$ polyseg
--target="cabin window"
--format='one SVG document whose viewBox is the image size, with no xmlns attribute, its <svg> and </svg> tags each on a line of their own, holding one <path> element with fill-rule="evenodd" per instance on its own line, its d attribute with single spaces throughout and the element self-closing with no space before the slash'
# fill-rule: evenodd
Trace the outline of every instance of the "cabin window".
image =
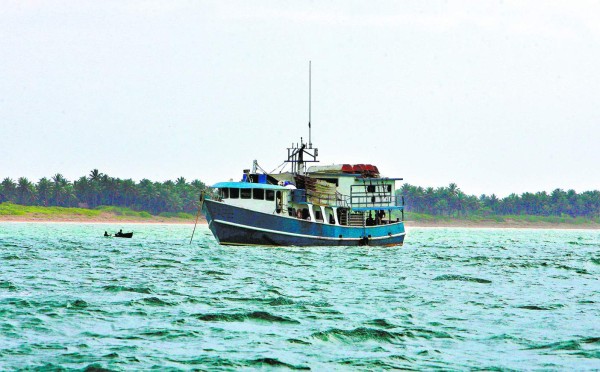
<svg viewBox="0 0 600 372">
<path fill-rule="evenodd" d="M 235 188 L 230 188 L 229 191 L 229 197 L 232 199 L 238 199 L 239 197 L 239 189 Z"/>
<path fill-rule="evenodd" d="M 274 201 L 275 199 L 275 195 L 274 190 L 266 190 L 266 200 L 270 201 Z"/>
<path fill-rule="evenodd" d="M 315 219 L 318 221 L 323 221 L 323 216 L 321 211 L 314 211 L 315 215 Z"/>
<path fill-rule="evenodd" d="M 375 191 L 375 185 L 367 185 L 367 192 L 370 193 L 374 193 Z"/>
<path fill-rule="evenodd" d="M 249 199 L 251 198 L 252 190 L 253 189 L 241 189 L 241 198 L 244 199 Z"/>
<path fill-rule="evenodd" d="M 281 212 L 282 208 L 282 195 L 281 191 L 277 191 L 276 194 L 276 212 L 279 213 Z"/>
<path fill-rule="evenodd" d="M 264 189 L 253 189 L 253 199 L 262 200 L 264 200 Z"/>
<path fill-rule="evenodd" d="M 225 188 L 221 189 L 221 196 L 224 200 L 225 199 L 229 198 L 229 190 L 228 188 Z"/>
</svg>

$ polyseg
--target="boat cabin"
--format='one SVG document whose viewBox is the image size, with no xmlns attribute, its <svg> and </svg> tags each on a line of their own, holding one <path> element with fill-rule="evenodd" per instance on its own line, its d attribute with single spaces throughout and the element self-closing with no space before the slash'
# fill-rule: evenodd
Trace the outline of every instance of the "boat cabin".
<svg viewBox="0 0 600 372">
<path fill-rule="evenodd" d="M 287 205 L 283 202 L 288 198 L 287 194 L 290 189 L 277 185 L 272 185 L 264 183 L 238 182 L 221 182 L 212 186 L 218 189 L 218 193 L 220 200 L 227 204 L 235 206 L 265 213 L 275 213 L 280 214 Z"/>
</svg>

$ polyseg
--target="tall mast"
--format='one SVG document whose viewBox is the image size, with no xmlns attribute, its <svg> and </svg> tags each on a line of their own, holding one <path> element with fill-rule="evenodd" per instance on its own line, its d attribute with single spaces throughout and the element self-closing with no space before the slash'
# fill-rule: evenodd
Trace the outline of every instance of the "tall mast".
<svg viewBox="0 0 600 372">
<path fill-rule="evenodd" d="M 309 119 L 308 123 L 309 129 L 309 140 L 307 144 L 301 139 L 300 144 L 296 144 L 292 143 L 292 146 L 288 148 L 288 158 L 285 162 L 291 163 L 292 173 L 296 175 L 303 175 L 306 170 L 306 163 L 318 162 L 317 158 L 318 156 L 318 148 L 313 148 L 312 144 L 311 129 L 311 61 L 309 61 Z"/>
<path fill-rule="evenodd" d="M 309 61 L 309 120 L 308 124 L 309 128 L 309 149 L 312 149 L 311 132 L 311 61 Z"/>
</svg>

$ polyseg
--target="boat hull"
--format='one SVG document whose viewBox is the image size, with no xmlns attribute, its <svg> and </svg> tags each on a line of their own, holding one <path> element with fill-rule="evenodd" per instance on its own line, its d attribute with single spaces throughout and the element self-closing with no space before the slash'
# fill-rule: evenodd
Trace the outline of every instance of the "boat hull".
<svg viewBox="0 0 600 372">
<path fill-rule="evenodd" d="M 394 246 L 403 244 L 405 233 L 404 224 L 400 222 L 384 225 L 363 227 L 343 226 L 314 222 L 283 216 L 254 211 L 226 204 L 221 202 L 208 199 L 204 201 L 202 210 L 206 217 L 211 231 L 219 243 L 225 245 L 295 246 Z"/>
</svg>

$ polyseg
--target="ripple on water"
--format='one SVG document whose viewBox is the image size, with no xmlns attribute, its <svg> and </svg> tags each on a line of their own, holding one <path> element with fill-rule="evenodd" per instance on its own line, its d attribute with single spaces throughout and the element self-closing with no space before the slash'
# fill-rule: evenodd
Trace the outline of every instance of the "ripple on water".
<svg viewBox="0 0 600 372">
<path fill-rule="evenodd" d="M 492 283 L 492 281 L 490 280 L 463 275 L 451 274 L 447 274 L 445 275 L 438 276 L 433 279 L 433 280 L 438 281 L 460 281 L 477 283 L 488 284 Z"/>
<path fill-rule="evenodd" d="M 289 318 L 272 314 L 264 311 L 251 311 L 253 312 L 230 313 L 218 313 L 200 314 L 196 314 L 193 316 L 200 320 L 210 322 L 242 322 L 248 320 L 291 324 L 299 324 L 299 321 Z"/>
<path fill-rule="evenodd" d="M 394 343 L 399 341 L 405 337 L 412 337 L 412 334 L 403 332 L 391 332 L 386 330 L 363 327 L 347 330 L 334 328 L 324 331 L 316 332 L 311 335 L 311 337 L 324 341 L 339 341 L 345 343 L 363 342 L 372 340 L 381 342 Z"/>
<path fill-rule="evenodd" d="M 151 289 L 147 287 L 131 287 L 116 285 L 108 285 L 103 287 L 104 290 L 108 292 L 131 292 L 136 293 L 149 294 L 153 293 Z"/>
<path fill-rule="evenodd" d="M 248 366 L 263 367 L 271 367 L 278 368 L 280 367 L 288 369 L 299 370 L 310 370 L 310 367 L 301 365 L 295 365 L 283 362 L 275 358 L 259 358 L 255 359 L 248 360 L 243 363 Z"/>
<path fill-rule="evenodd" d="M 565 306 L 561 304 L 550 304 L 548 305 L 525 305 L 517 306 L 517 308 L 528 310 L 543 311 L 559 309 Z"/>
<path fill-rule="evenodd" d="M 166 301 L 154 296 L 150 297 L 147 297 L 140 299 L 133 300 L 128 303 L 131 305 L 139 305 L 158 306 L 156 307 L 165 306 L 174 306 L 177 304 L 172 302 Z"/>
</svg>

